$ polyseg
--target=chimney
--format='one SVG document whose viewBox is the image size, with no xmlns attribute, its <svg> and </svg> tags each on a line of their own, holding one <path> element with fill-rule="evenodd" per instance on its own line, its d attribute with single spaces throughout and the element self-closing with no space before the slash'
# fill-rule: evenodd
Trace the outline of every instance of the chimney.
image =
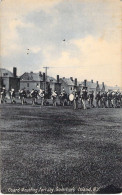
<svg viewBox="0 0 122 195">
<path fill-rule="evenodd" d="M 15 67 L 13 67 L 13 77 L 16 77 L 17 75 L 17 68 Z"/>
<path fill-rule="evenodd" d="M 45 73 L 43 73 L 43 82 L 45 82 Z"/>
<path fill-rule="evenodd" d="M 96 83 L 98 87 L 98 80 Z"/>
<path fill-rule="evenodd" d="M 59 83 L 59 75 L 57 75 L 57 83 Z"/>
<path fill-rule="evenodd" d="M 102 86 L 104 86 L 104 82 L 102 82 Z"/>
<path fill-rule="evenodd" d="M 70 80 L 73 81 L 73 77 L 70 77 Z"/>
<path fill-rule="evenodd" d="M 91 83 L 93 83 L 93 80 L 91 80 Z"/>
<path fill-rule="evenodd" d="M 84 80 L 84 86 L 86 87 L 87 80 Z"/>
<path fill-rule="evenodd" d="M 41 70 L 39 73 L 40 78 L 42 75 Z"/>
<path fill-rule="evenodd" d="M 75 78 L 75 86 L 77 86 L 77 78 Z"/>
</svg>

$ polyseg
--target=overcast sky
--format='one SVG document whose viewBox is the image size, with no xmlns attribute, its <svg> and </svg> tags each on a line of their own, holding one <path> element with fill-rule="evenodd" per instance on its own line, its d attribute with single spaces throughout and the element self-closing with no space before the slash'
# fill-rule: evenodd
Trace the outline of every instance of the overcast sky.
<svg viewBox="0 0 122 195">
<path fill-rule="evenodd" d="M 121 24 L 122 12 L 122 1 L 118 0 L 2 0 L 0 7 L 1 43 L 1 54 L 0 59 L 1 63 L 1 67 L 11 70 L 13 66 L 17 67 L 18 75 L 31 71 L 35 72 L 44 71 L 43 66 L 49 66 L 48 75 L 56 77 L 57 73 L 62 77 L 71 77 L 76 78 L 80 81 L 85 79 L 89 80 L 93 79 L 95 81 L 104 82 L 109 85 L 122 85 L 122 28 Z"/>
</svg>

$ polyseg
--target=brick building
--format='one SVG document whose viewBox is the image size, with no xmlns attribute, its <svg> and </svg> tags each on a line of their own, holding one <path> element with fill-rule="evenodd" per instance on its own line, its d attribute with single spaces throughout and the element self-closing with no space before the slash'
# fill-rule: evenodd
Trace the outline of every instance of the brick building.
<svg viewBox="0 0 122 195">
<path fill-rule="evenodd" d="M 12 88 L 16 89 L 15 90 L 16 93 L 19 89 L 20 87 L 20 79 L 17 75 L 17 68 L 15 67 L 13 67 L 13 73 L 6 69 L 2 68 L 0 68 L 0 91 L 2 87 L 5 87 L 7 92 L 9 92 L 11 89 Z"/>
<path fill-rule="evenodd" d="M 50 76 L 45 76 L 45 73 L 40 73 L 42 72 L 37 73 L 29 72 L 31 73 L 25 72 L 24 74 L 20 76 L 20 89 L 26 88 L 25 89 L 29 92 L 33 90 L 31 89 L 38 89 L 36 90 L 43 89 L 47 94 L 48 92 L 50 98 L 51 92 L 51 91 L 55 91 L 56 90 L 58 94 L 60 94 L 61 88 L 61 83 L 59 81 L 59 75 L 57 75 L 57 80 L 54 78 Z"/>
</svg>

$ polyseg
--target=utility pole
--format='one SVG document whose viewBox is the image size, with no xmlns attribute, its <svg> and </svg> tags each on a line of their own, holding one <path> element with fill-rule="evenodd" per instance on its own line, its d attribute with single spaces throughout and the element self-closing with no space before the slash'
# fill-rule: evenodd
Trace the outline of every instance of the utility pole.
<svg viewBox="0 0 122 195">
<path fill-rule="evenodd" d="M 45 83 L 44 88 L 46 93 L 46 87 L 47 75 L 47 69 L 49 69 L 49 67 L 45 66 L 47 67 L 43 67 L 45 70 Z"/>
</svg>

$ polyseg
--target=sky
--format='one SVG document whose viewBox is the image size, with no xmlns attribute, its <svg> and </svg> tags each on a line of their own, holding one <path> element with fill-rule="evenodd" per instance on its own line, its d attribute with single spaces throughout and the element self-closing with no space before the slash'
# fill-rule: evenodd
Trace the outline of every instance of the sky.
<svg viewBox="0 0 122 195">
<path fill-rule="evenodd" d="M 19 76 L 26 72 L 34 71 L 33 72 L 46 71 L 43 67 L 48 66 L 48 75 L 55 77 L 58 73 L 62 77 L 70 77 L 77 78 L 79 82 L 85 80 L 83 79 L 98 81 L 101 83 L 103 82 L 108 85 L 115 86 L 115 85 L 122 86 L 122 1 L 118 0 L 2 0 L 0 4 L 0 37 L 1 41 L 0 56 L 0 67 L 5 68 L 12 71 L 13 67 L 17 67 L 17 72 Z"/>
</svg>

